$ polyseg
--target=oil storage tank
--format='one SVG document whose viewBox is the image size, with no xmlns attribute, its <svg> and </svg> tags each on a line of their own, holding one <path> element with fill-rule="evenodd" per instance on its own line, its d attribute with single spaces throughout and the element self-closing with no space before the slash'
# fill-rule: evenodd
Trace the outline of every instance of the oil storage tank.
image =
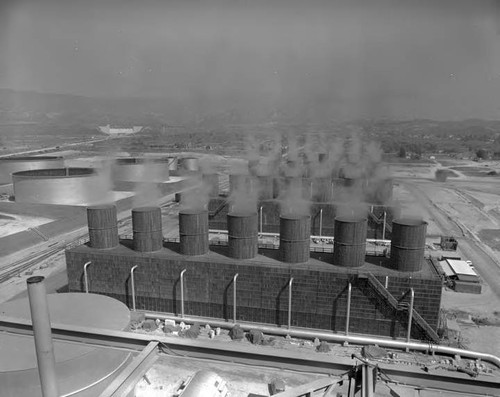
<svg viewBox="0 0 500 397">
<path fill-rule="evenodd" d="M 207 253 L 209 249 L 208 224 L 208 211 L 193 209 L 184 209 L 179 212 L 179 226 L 180 248 L 180 253 L 186 255 L 194 256 L 195 255 L 202 255 Z"/>
<path fill-rule="evenodd" d="M 391 251 L 390 255 L 392 267 L 402 272 L 416 272 L 421 270 L 424 258 L 427 223 L 421 219 L 417 218 L 399 218 L 392 221 L 392 228 Z"/>
<path fill-rule="evenodd" d="M 115 181 L 138 182 L 161 182 L 168 181 L 169 177 L 169 158 L 118 158 L 113 162 L 112 169 L 112 177 Z"/>
<path fill-rule="evenodd" d="M 98 249 L 107 249 L 117 247 L 119 243 L 119 239 L 117 223 L 117 210 L 115 205 L 102 205 L 100 206 L 92 206 L 87 208 L 87 213 L 89 237 L 89 243 L 90 247 Z"/>
<path fill-rule="evenodd" d="M 160 250 L 163 246 L 162 219 L 161 216 L 161 207 L 145 206 L 132 209 L 133 247 L 134 245 L 134 250 L 141 252 L 151 252 Z"/>
<path fill-rule="evenodd" d="M 308 262 L 310 255 L 310 216 L 306 215 L 280 215 L 280 254 L 282 262 L 293 263 L 299 263 Z"/>
<path fill-rule="evenodd" d="M 64 168 L 64 161 L 63 157 L 55 156 L 13 156 L 0 159 L 0 185 L 12 183 L 12 174 L 20 171 L 44 169 L 60 168 Z"/>
<path fill-rule="evenodd" d="M 229 256 L 236 259 L 250 259 L 256 257 L 258 250 L 258 217 L 256 212 L 232 212 L 227 215 L 228 233 L 228 238 Z"/>
<path fill-rule="evenodd" d="M 180 172 L 187 173 L 197 172 L 200 170 L 199 159 L 195 157 L 183 157 L 185 158 L 178 159 L 178 167 Z"/>
<path fill-rule="evenodd" d="M 126 351 L 54 339 L 53 344 L 55 356 L 55 375 L 60 396 L 72 396 L 76 397 L 99 396 L 105 389 L 133 359 L 133 355 Z M 51 323 L 77 327 L 88 327 L 113 331 L 124 331 L 130 323 L 130 312 L 124 303 L 103 295 L 88 293 L 47 294 L 47 300 Z M 17 334 L 0 333 L 0 346 L 2 346 L 2 360 L 0 360 L 1 397 L 18 397 L 22 396 L 43 397 L 39 376 L 33 336 Z M 27 298 L 21 298 L 0 304 L 0 311 L 4 316 L 16 318 L 31 324 L 30 306 Z"/>
<path fill-rule="evenodd" d="M 367 219 L 363 217 L 347 216 L 342 217 L 336 217 L 334 227 L 334 242 L 333 263 L 338 266 L 347 267 L 358 267 L 363 266 L 366 250 Z"/>
<path fill-rule="evenodd" d="M 55 169 L 48 169 L 21 171 L 13 174 L 13 185 L 15 198 L 15 202 L 24 203 L 52 204 L 67 205 L 93 205 L 111 201 L 112 197 L 110 187 L 105 178 L 92 168 L 59 168 Z"/>
</svg>

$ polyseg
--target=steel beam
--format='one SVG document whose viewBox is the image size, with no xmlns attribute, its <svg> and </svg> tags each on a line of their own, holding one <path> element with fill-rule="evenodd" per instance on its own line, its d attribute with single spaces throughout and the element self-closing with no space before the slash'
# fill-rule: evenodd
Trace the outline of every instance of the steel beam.
<svg viewBox="0 0 500 397">
<path fill-rule="evenodd" d="M 100 397 L 117 397 L 128 396 L 132 391 L 140 380 L 150 368 L 157 359 L 158 347 L 159 341 L 151 341 L 140 354 L 136 356 L 130 364 L 119 373 L 119 374 L 108 386 L 101 394 Z"/>
</svg>

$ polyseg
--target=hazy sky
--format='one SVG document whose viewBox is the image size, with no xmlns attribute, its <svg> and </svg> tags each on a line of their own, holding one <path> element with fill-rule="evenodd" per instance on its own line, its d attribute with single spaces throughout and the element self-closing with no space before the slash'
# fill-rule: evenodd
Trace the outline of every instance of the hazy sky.
<svg viewBox="0 0 500 397">
<path fill-rule="evenodd" d="M 253 103 L 265 98 L 279 107 L 316 108 L 326 113 L 336 108 L 353 115 L 391 116 L 398 118 L 419 117 L 459 119 L 473 117 L 500 118 L 500 14 L 494 0 L 302 0 L 232 0 L 126 1 L 50 0 L 16 1 L 0 0 L 0 87 L 92 96 L 150 96 L 172 98 L 200 105 L 215 100 L 228 106 L 236 102 Z"/>
</svg>

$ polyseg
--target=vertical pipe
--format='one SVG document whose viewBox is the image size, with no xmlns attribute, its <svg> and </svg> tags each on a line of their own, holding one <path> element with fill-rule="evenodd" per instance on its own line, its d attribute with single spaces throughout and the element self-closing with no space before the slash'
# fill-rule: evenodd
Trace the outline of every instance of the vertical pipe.
<svg viewBox="0 0 500 397">
<path fill-rule="evenodd" d="M 385 276 L 385 283 L 384 287 L 387 289 L 388 288 L 389 280 L 389 276 Z"/>
<path fill-rule="evenodd" d="M 260 232 L 262 235 L 263 231 L 263 208 L 261 205 L 260 210 Z"/>
<path fill-rule="evenodd" d="M 239 274 L 237 272 L 233 278 L 233 323 L 236 323 L 236 298 L 237 290 L 236 281 L 238 277 Z"/>
<path fill-rule="evenodd" d="M 362 367 L 362 377 L 361 396 L 364 397 L 374 397 L 374 385 L 373 378 L 374 372 L 373 367 L 367 364 L 363 364 Z"/>
<path fill-rule="evenodd" d="M 320 209 L 320 221 L 319 234 L 320 238 L 322 236 L 322 232 L 323 216 L 323 209 Z"/>
<path fill-rule="evenodd" d="M 350 312 L 351 300 L 352 287 L 350 281 L 348 284 L 347 309 L 346 326 L 345 335 L 348 336 L 349 332 Z"/>
<path fill-rule="evenodd" d="M 134 273 L 135 269 L 139 266 L 136 265 L 132 267 L 130 271 L 131 284 L 132 302 L 132 307 L 133 311 L 136 311 L 136 306 L 135 287 Z"/>
<path fill-rule="evenodd" d="M 409 315 L 408 322 L 407 339 L 407 343 L 411 342 L 410 341 L 411 333 L 412 319 L 413 315 L 414 295 L 414 289 L 412 288 L 410 288 L 410 300 Z"/>
<path fill-rule="evenodd" d="M 89 287 L 88 276 L 87 267 L 92 263 L 89 261 L 84 264 L 84 276 L 85 292 L 88 293 L 89 293 Z"/>
<path fill-rule="evenodd" d="M 183 269 L 180 274 L 180 278 L 181 294 L 181 318 L 184 318 L 184 274 L 186 271 L 186 269 Z"/>
<path fill-rule="evenodd" d="M 383 220 L 383 227 L 382 236 L 382 240 L 385 240 L 386 223 L 386 211 L 384 211 Z"/>
<path fill-rule="evenodd" d="M 290 278 L 288 285 L 289 287 L 289 292 L 288 311 L 288 329 L 292 328 L 291 327 L 291 321 L 292 303 L 292 288 L 293 278 Z"/>
<path fill-rule="evenodd" d="M 34 337 L 38 369 L 43 397 L 56 397 L 59 395 L 55 367 L 55 359 L 52 341 L 50 318 L 45 286 L 44 277 L 40 276 L 35 276 L 27 279 L 27 285 L 30 308 Z"/>
</svg>

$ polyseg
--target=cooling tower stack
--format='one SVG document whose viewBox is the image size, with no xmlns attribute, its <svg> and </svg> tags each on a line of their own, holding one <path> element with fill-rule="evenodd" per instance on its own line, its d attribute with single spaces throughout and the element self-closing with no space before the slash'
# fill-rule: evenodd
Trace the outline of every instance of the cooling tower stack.
<svg viewBox="0 0 500 397">
<path fill-rule="evenodd" d="M 280 215 L 280 249 L 281 261 L 289 263 L 299 263 L 308 262 L 310 255 L 310 216 L 306 215 Z"/>
<path fill-rule="evenodd" d="M 285 177 L 284 180 L 284 186 L 285 194 L 289 194 L 291 193 L 295 194 L 300 192 L 300 196 L 302 193 L 303 182 L 301 177 L 297 177 L 293 176 L 295 177 Z"/>
<path fill-rule="evenodd" d="M 358 217 L 353 216 L 349 217 L 336 217 L 334 227 L 334 242 L 333 263 L 338 266 L 347 267 L 358 267 L 363 266 L 365 257 L 366 249 L 367 219 L 363 217 Z"/>
<path fill-rule="evenodd" d="M 272 175 L 261 175 L 257 177 L 258 186 L 259 190 L 259 199 L 262 200 L 270 200 L 274 198 L 274 179 Z"/>
<path fill-rule="evenodd" d="M 151 252 L 160 250 L 163 246 L 163 239 L 162 226 L 161 211 L 160 207 L 141 207 L 132 209 L 133 247 L 134 245 L 134 250 L 141 252 Z"/>
<path fill-rule="evenodd" d="M 209 251 L 208 220 L 208 211 L 194 209 L 192 210 L 186 209 L 179 212 L 179 224 L 180 250 L 181 254 L 188 255 L 200 255 L 205 254 Z"/>
<path fill-rule="evenodd" d="M 247 174 L 230 174 L 229 176 L 230 194 L 236 192 L 245 193 L 249 194 L 254 191 L 255 187 L 255 183 L 253 177 Z"/>
<path fill-rule="evenodd" d="M 202 176 L 202 180 L 204 185 L 208 188 L 208 193 L 209 197 L 213 198 L 219 196 L 219 175 L 216 173 L 204 173 Z"/>
<path fill-rule="evenodd" d="M 313 201 L 318 202 L 331 202 L 333 199 L 333 184 L 330 177 L 317 177 L 312 180 L 312 197 Z"/>
<path fill-rule="evenodd" d="M 117 213 L 116 206 L 112 205 L 104 205 L 100 206 L 87 207 L 87 213 L 89 237 L 89 246 L 96 249 L 108 249 L 116 247 L 119 245 L 119 240 L 117 222 Z"/>
<path fill-rule="evenodd" d="M 420 219 L 408 218 L 399 218 L 392 221 L 391 260 L 393 268 L 403 272 L 416 272 L 421 270 L 424 256 L 427 222 Z"/>
<path fill-rule="evenodd" d="M 227 215 L 228 233 L 228 248 L 229 256 L 236 259 L 250 259 L 256 257 L 258 250 L 258 217 L 256 212 L 232 212 Z"/>
</svg>

